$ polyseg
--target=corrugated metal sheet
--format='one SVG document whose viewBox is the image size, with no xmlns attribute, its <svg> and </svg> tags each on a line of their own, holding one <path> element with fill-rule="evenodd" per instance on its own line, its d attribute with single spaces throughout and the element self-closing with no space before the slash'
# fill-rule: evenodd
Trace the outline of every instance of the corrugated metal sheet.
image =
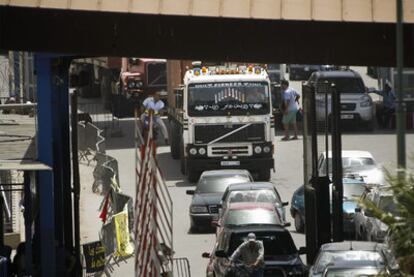
<svg viewBox="0 0 414 277">
<path fill-rule="evenodd" d="M 219 17 L 268 19 L 281 20 L 311 20 L 357 22 L 395 22 L 395 1 L 391 0 L 0 0 L 0 5 L 6 5 L 39 8 L 68 9 L 76 10 L 99 11 L 172 15 L 185 15 Z M 404 0 L 404 21 L 408 23 L 414 23 L 414 0 Z"/>
</svg>

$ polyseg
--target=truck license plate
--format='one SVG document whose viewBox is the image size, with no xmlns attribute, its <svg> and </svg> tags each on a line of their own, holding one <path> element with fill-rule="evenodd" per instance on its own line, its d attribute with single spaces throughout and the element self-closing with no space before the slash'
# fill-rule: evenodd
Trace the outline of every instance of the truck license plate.
<svg viewBox="0 0 414 277">
<path fill-rule="evenodd" d="M 238 166 L 240 165 L 240 161 L 221 161 L 221 166 Z"/>
<path fill-rule="evenodd" d="M 354 117 L 354 115 L 350 114 L 341 114 L 341 119 L 353 119 Z"/>
</svg>

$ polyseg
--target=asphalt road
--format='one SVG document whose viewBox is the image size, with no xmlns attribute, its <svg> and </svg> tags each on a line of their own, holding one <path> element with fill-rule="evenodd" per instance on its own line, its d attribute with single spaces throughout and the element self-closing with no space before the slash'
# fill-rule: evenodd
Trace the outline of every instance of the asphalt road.
<svg viewBox="0 0 414 277">
<path fill-rule="evenodd" d="M 159 163 L 166 178 L 170 193 L 174 203 L 174 245 L 175 257 L 187 257 L 190 262 L 192 277 L 205 276 L 207 261 L 201 257 L 201 253 L 211 251 L 216 237 L 213 233 L 205 233 L 193 234 L 189 233 L 190 224 L 188 215 L 191 196 L 186 195 L 186 189 L 193 189 L 194 185 L 189 183 L 180 173 L 178 161 L 171 159 L 168 146 L 160 146 L 157 151 Z M 303 182 L 303 140 L 281 142 L 281 133 L 275 139 L 275 156 L 274 154 L 276 172 L 272 174 L 271 182 L 275 183 L 283 200 L 290 202 L 292 194 Z M 352 133 L 344 133 L 343 138 L 343 150 L 363 150 L 370 151 L 379 163 L 389 169 L 395 168 L 396 160 L 396 136 L 391 131 L 385 132 L 364 133 L 358 132 Z M 134 172 L 133 131 L 133 122 L 122 121 L 121 125 L 124 132 L 123 138 L 110 138 L 107 143 L 108 153 L 119 159 L 121 186 L 124 192 L 135 197 Z M 295 232 L 293 227 L 289 227 L 297 247 L 305 246 L 305 236 Z M 406 136 L 408 154 L 414 154 L 414 133 Z M 354 68 L 362 74 L 367 86 L 376 86 L 376 81 L 364 75 L 366 68 Z M 114 272 L 113 276 L 129 276 L 133 267 L 131 263 L 125 269 Z M 291 86 L 301 92 L 300 82 L 291 82 Z M 288 212 L 287 218 L 293 224 L 293 220 Z M 408 164 L 413 169 L 413 162 Z"/>
</svg>

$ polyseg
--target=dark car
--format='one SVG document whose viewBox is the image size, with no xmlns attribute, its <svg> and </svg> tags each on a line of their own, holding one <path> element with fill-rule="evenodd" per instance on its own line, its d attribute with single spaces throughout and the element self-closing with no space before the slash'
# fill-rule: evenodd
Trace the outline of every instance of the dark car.
<svg viewBox="0 0 414 277">
<path fill-rule="evenodd" d="M 228 185 L 235 183 L 251 182 L 253 178 L 247 170 L 214 170 L 203 172 L 198 182 L 195 190 L 187 190 L 186 193 L 193 196 L 189 210 L 191 225 L 191 231 L 196 231 L 202 228 L 211 227 L 211 223 L 213 219 L 217 219 L 218 215 L 218 206 L 220 203 L 222 196 Z"/>
<path fill-rule="evenodd" d="M 306 80 L 310 77 L 313 72 L 323 70 L 321 65 L 298 64 L 297 64 L 293 64 L 289 65 L 289 79 L 292 80 Z"/>
<path fill-rule="evenodd" d="M 357 206 L 357 200 L 363 193 L 366 189 L 366 184 L 362 181 L 356 179 L 344 178 L 343 181 L 343 191 L 344 195 L 343 204 L 343 222 L 344 232 L 350 236 L 354 237 L 355 226 L 354 221 L 355 209 Z M 303 232 L 305 224 L 305 216 L 304 193 L 304 187 L 302 186 L 296 190 L 292 196 L 290 212 L 292 217 L 294 218 L 295 229 L 299 232 Z"/>
<path fill-rule="evenodd" d="M 274 184 L 269 182 L 248 182 L 241 184 L 232 184 L 228 186 L 223 195 L 222 200 L 220 206 L 220 214 L 224 213 L 227 207 L 230 203 L 241 202 L 268 202 L 273 203 L 279 214 L 284 223 L 286 220 L 286 215 L 285 208 L 290 202 L 283 202 Z M 238 201 L 238 197 L 242 194 L 242 199 Z"/>
<path fill-rule="evenodd" d="M 304 248 L 297 249 L 290 233 L 284 227 L 277 225 L 248 225 L 246 226 L 234 226 L 230 228 L 225 228 L 219 235 L 212 253 L 203 253 L 203 257 L 210 259 L 207 269 L 207 276 L 225 277 L 229 267 L 227 261 L 240 244 L 246 241 L 248 233 L 255 233 L 256 239 L 262 241 L 264 246 L 265 277 L 292 276 L 306 276 L 306 267 L 303 263 L 299 255 L 305 252 Z"/>
<path fill-rule="evenodd" d="M 310 269 L 309 276 L 389 276 L 394 273 L 398 273 L 398 265 L 395 260 L 395 259 L 387 245 L 373 242 L 347 241 L 345 242 L 329 243 L 322 245 L 314 264 Z"/>
</svg>

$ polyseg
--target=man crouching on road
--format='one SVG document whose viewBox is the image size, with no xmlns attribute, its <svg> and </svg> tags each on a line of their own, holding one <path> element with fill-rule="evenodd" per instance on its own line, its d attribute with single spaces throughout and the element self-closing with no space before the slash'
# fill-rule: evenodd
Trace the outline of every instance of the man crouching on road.
<svg viewBox="0 0 414 277">
<path fill-rule="evenodd" d="M 240 261 L 244 263 L 248 267 L 252 268 L 252 277 L 264 277 L 264 247 L 261 241 L 256 240 L 256 235 L 253 233 L 249 233 L 247 237 L 248 240 L 240 245 L 234 252 L 230 258 L 230 262 Z"/>
</svg>

